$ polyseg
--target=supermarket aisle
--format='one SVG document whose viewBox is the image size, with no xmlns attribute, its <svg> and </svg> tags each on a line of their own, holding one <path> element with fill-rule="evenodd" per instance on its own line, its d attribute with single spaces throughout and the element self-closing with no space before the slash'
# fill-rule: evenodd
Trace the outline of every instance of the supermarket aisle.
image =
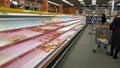
<svg viewBox="0 0 120 68">
<path fill-rule="evenodd" d="M 89 29 L 87 29 L 91 26 L 88 26 L 80 37 L 74 45 L 73 49 L 72 47 L 71 49 L 63 59 L 62 61 L 61 59 L 61 61 L 56 68 L 120 68 L 120 58 L 119 59 L 117 60 L 113 60 L 112 57 L 108 56 L 105 55 L 105 49 L 103 48 L 99 48 L 95 54 L 92 52 L 93 47 L 95 38 L 95 35 L 92 35 L 88 34 Z M 119 58 L 120 56 L 119 54 Z"/>
</svg>

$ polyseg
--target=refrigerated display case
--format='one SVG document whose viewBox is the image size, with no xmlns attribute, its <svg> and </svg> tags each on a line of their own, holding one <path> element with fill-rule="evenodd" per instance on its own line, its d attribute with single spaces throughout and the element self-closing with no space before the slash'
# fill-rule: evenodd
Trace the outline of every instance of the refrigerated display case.
<svg viewBox="0 0 120 68">
<path fill-rule="evenodd" d="M 74 40 L 82 29 L 86 26 L 85 22 L 83 17 L 75 16 L 71 15 L 53 14 L 45 13 L 47 14 L 37 12 L 33 12 L 33 10 L 30 14 L 30 10 L 27 14 L 26 11 L 19 11 L 18 9 L 16 13 L 15 10 L 13 10 L 7 11 L 2 9 L 2 11 L 0 8 L 0 68 L 33 68 L 35 67 L 40 68 L 50 66 L 50 64 L 54 62 L 58 55 L 59 57 L 61 53 L 64 53 L 65 48 L 71 47 L 70 46 L 71 40 Z M 15 12 L 12 12 L 13 11 Z"/>
</svg>

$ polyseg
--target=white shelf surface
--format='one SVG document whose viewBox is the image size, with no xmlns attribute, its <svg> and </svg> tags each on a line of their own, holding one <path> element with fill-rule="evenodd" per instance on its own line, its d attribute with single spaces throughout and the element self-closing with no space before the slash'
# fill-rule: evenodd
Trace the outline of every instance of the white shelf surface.
<svg viewBox="0 0 120 68">
<path fill-rule="evenodd" d="M 79 25 L 81 23 L 77 23 L 75 24 L 74 24 L 64 28 L 61 28 L 60 31 L 65 31 L 72 27 Z"/>
<path fill-rule="evenodd" d="M 72 30 L 69 31 L 69 32 L 64 34 L 59 37 L 59 38 L 63 38 L 68 40 L 66 41 L 61 45 L 60 46 L 57 50 L 50 55 L 48 59 L 47 57 L 46 60 L 37 67 L 39 68 L 43 68 L 43 67 L 50 59 L 54 57 L 55 54 L 59 51 L 65 46 L 66 42 L 68 42 L 73 36 L 75 36 L 76 33 L 84 27 L 84 24 L 82 27 L 80 24 L 78 31 Z M 70 35 L 70 33 L 68 37 L 68 34 L 67 36 L 68 33 L 72 32 L 71 31 L 75 33 Z M 68 39 L 69 37 L 70 39 Z M 72 36 L 72 37 L 71 38 L 71 36 Z"/>
<path fill-rule="evenodd" d="M 37 47 L 43 44 L 44 42 L 39 42 L 39 40 L 44 38 L 50 34 L 45 34 L 44 36 L 41 37 L 39 37 L 35 39 L 34 39 L 16 45 L 5 49 L 0 51 L 0 65 L 4 64 L 11 60 L 14 59 L 14 58 L 19 56 L 27 52 L 32 49 Z M 69 26 L 63 28 L 68 28 L 64 30 L 64 31 L 68 31 L 70 29 L 78 25 L 79 23 L 76 23 L 76 24 Z M 46 41 L 49 41 L 50 39 L 48 39 Z M 59 31 L 59 30 L 58 30 Z M 63 31 L 63 30 L 62 31 Z"/>
<path fill-rule="evenodd" d="M 26 29 L 24 30 L 11 33 L 6 33 L 0 34 L 0 39 L 1 37 L 0 42 L 0 47 L 5 46 L 8 44 L 12 43 L 14 42 L 8 42 L 7 38 L 17 35 L 19 35 L 23 34 L 27 36 L 25 39 L 28 38 L 41 34 L 43 33 L 38 32 L 34 32 L 28 29 Z M 76 20 L 78 21 L 74 21 L 62 23 L 64 26 L 65 26 L 78 22 L 82 20 Z M 63 28 L 65 29 L 69 28 L 68 26 L 67 28 Z"/>
<path fill-rule="evenodd" d="M 40 43 L 39 38 L 43 39 L 41 38 L 44 38 L 50 34 L 47 34 L 43 36 L 42 37 L 38 37 L 38 39 L 34 39 L 21 43 L 14 46 L 14 45 L 11 47 L 4 49 L 0 51 L 0 65 L 1 65 L 19 56 L 33 49 L 34 48 L 35 48 L 43 44 L 45 42 L 41 42 Z M 45 41 L 51 40 L 49 39 Z"/>
<path fill-rule="evenodd" d="M 15 62 L 7 66 L 6 68 L 11 68 L 15 67 L 20 68 L 33 68 L 39 63 L 43 61 L 43 59 L 44 59 L 51 53 L 56 49 L 51 50 L 50 52 L 46 52 L 40 49 L 36 49 L 36 50 L 27 55 L 20 59 L 19 59 Z M 53 41 L 57 39 L 62 39 L 62 42 L 61 43 L 70 36 L 74 34 L 72 33 L 78 32 L 74 30 L 71 30 L 67 32 L 57 38 L 51 41 Z M 81 27 L 80 25 L 79 29 Z M 48 56 L 48 58 L 49 58 L 49 57 Z"/>
<path fill-rule="evenodd" d="M 14 43 L 13 42 L 9 42 L 7 39 L 11 37 L 22 35 L 25 35 L 27 37 L 25 39 L 32 37 L 37 36 L 35 35 L 43 34 L 39 32 L 34 32 L 28 29 L 19 31 L 15 32 L 9 33 L 4 33 L 0 34 L 0 47 L 5 46 L 8 44 Z M 24 39 L 20 39 L 23 40 L 24 40 Z"/>
<path fill-rule="evenodd" d="M 49 52 L 46 52 L 40 49 L 36 49 L 36 50 L 27 55 L 20 59 L 17 60 L 19 61 L 17 61 L 14 63 L 13 63 L 6 67 L 7 68 L 11 68 L 15 67 L 20 68 L 33 68 L 39 63 L 43 61 L 48 55 L 54 51 L 54 49 Z M 59 38 L 58 36 L 57 40 Z M 65 39 L 64 37 L 63 41 Z M 61 38 L 60 37 L 60 39 L 61 39 Z M 38 62 L 38 60 L 39 60 L 39 61 Z"/>
</svg>

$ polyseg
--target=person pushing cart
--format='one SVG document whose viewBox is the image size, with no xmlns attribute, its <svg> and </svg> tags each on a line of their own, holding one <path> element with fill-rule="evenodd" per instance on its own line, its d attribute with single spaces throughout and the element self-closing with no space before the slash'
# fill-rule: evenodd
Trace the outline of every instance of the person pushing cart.
<svg viewBox="0 0 120 68">
<path fill-rule="evenodd" d="M 107 25 L 105 25 L 99 24 L 96 28 L 95 40 L 95 44 L 93 50 L 94 54 L 96 51 L 98 46 L 98 49 L 101 45 L 102 46 L 106 49 L 106 53 L 107 55 L 110 51 L 110 46 L 109 48 L 110 43 L 109 43 L 111 35 L 111 31 L 109 29 Z"/>
</svg>

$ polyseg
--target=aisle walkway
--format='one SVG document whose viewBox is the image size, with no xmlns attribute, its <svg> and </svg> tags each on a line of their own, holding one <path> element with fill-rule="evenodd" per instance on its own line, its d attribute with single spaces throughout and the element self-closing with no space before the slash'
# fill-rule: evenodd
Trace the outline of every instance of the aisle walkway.
<svg viewBox="0 0 120 68">
<path fill-rule="evenodd" d="M 117 60 L 113 60 L 112 57 L 108 56 L 105 55 L 105 49 L 103 48 L 99 48 L 95 54 L 92 52 L 93 47 L 95 38 L 95 36 L 93 35 L 88 34 L 89 28 L 88 30 L 89 26 L 88 26 L 80 37 L 77 41 L 75 45 L 74 43 L 74 46 L 67 54 L 63 59 L 58 65 L 56 68 L 120 68 L 120 56 L 119 54 L 119 59 Z"/>
</svg>

